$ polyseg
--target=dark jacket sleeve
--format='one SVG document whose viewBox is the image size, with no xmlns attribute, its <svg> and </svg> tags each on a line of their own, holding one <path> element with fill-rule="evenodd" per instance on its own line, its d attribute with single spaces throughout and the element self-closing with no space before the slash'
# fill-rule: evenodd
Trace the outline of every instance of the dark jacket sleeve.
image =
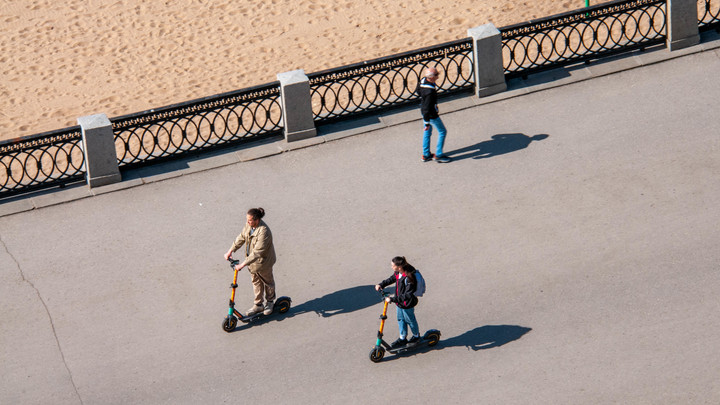
<svg viewBox="0 0 720 405">
<path fill-rule="evenodd" d="M 394 284 L 396 281 L 396 273 L 393 273 L 390 277 L 380 282 L 379 284 L 381 288 L 385 288 L 386 286 Z"/>
</svg>

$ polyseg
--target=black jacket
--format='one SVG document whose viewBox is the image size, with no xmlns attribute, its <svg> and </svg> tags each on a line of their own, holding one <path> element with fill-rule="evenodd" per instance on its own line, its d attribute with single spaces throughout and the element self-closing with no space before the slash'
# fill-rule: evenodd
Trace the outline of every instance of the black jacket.
<svg viewBox="0 0 720 405">
<path fill-rule="evenodd" d="M 424 122 L 439 117 L 437 103 L 437 90 L 435 84 L 428 82 L 426 78 L 422 78 L 418 85 L 416 90 L 421 99 L 421 111 Z"/>
<path fill-rule="evenodd" d="M 394 272 L 392 276 L 380 283 L 380 287 L 384 288 L 389 285 L 396 284 L 395 296 L 391 297 L 391 302 L 393 302 L 401 308 L 406 309 L 411 308 L 417 305 L 418 299 L 415 295 L 417 285 L 414 273 L 410 273 L 406 277 L 402 277 L 398 283 L 397 280 L 400 273 Z"/>
</svg>

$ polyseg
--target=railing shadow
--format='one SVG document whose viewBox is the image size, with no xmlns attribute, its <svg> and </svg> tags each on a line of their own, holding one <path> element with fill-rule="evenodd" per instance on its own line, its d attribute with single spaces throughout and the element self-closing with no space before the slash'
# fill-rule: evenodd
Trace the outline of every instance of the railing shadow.
<svg viewBox="0 0 720 405">
<path fill-rule="evenodd" d="M 489 158 L 517 151 L 528 147 L 531 142 L 545 139 L 550 136 L 546 134 L 540 134 L 530 137 L 521 133 L 509 133 L 507 134 L 501 134 L 493 135 L 490 140 L 483 141 L 474 145 L 450 151 L 445 153 L 455 161 L 471 158 L 478 159 Z"/>
</svg>

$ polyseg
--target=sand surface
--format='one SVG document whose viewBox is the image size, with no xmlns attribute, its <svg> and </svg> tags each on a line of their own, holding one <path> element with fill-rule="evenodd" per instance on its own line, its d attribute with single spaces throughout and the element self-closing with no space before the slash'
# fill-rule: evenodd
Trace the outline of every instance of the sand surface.
<svg viewBox="0 0 720 405">
<path fill-rule="evenodd" d="M 99 113 L 112 117 L 275 81 L 277 73 L 301 68 L 309 73 L 467 37 L 467 29 L 490 22 L 500 27 L 584 7 L 584 0 L 563 1 L 545 0 L 520 1 L 506 0 L 368 0 L 361 2 L 346 0 L 274 0 L 241 2 L 225 0 L 208 1 L 196 0 L 159 1 L 123 0 L 3 0 L 0 10 L 0 141 L 75 125 L 77 117 Z"/>
</svg>

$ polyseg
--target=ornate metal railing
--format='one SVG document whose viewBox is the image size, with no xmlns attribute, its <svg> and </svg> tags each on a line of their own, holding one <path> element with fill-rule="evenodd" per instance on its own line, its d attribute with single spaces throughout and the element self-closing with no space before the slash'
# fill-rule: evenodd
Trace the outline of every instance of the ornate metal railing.
<svg viewBox="0 0 720 405">
<path fill-rule="evenodd" d="M 122 170 L 147 163 L 178 157 L 194 151 L 211 149 L 261 139 L 280 134 L 282 130 L 282 113 L 279 99 L 280 95 L 279 82 L 246 89 L 111 119 L 119 165 Z"/>
<path fill-rule="evenodd" d="M 720 30 L 720 0 L 711 1 L 713 0 L 698 0 L 698 10 L 699 30 L 702 32 L 714 29 Z"/>
<path fill-rule="evenodd" d="M 78 126 L 63 129 L 7 141 L 0 142 L 0 198 L 49 187 L 58 186 L 83 179 L 85 175 L 81 128 Z"/>
<path fill-rule="evenodd" d="M 503 55 L 506 77 L 526 76 L 531 73 L 645 47 L 665 42 L 666 23 L 665 0 L 633 0 L 607 3 L 520 24 L 501 28 Z"/>
<path fill-rule="evenodd" d="M 279 82 L 259 86 L 111 119 L 119 165 L 124 169 L 211 149 L 279 135 L 283 132 Z M 537 20 L 501 28 L 503 58 L 506 77 L 510 78 L 664 43 L 666 36 L 666 0 L 623 0 L 598 5 Z M 309 75 L 313 114 L 317 125 L 412 103 L 418 99 L 415 89 L 426 67 L 435 67 L 442 73 L 437 83 L 441 96 L 472 90 L 474 85 L 472 40 L 468 38 L 430 47 L 315 73 Z M 82 180 L 86 174 L 80 126 L 0 142 L 0 198 L 20 193 Z M 697 0 L 699 30 L 720 29 L 720 0 Z"/>
<path fill-rule="evenodd" d="M 415 101 L 418 97 L 415 93 L 416 86 L 426 67 L 435 67 L 441 74 L 438 83 L 438 93 L 444 95 L 472 89 L 474 80 L 473 73 L 472 40 L 465 39 L 338 68 L 326 70 L 308 75 L 311 91 L 313 114 L 316 123 L 327 123 L 344 117 L 382 110 Z"/>
</svg>

